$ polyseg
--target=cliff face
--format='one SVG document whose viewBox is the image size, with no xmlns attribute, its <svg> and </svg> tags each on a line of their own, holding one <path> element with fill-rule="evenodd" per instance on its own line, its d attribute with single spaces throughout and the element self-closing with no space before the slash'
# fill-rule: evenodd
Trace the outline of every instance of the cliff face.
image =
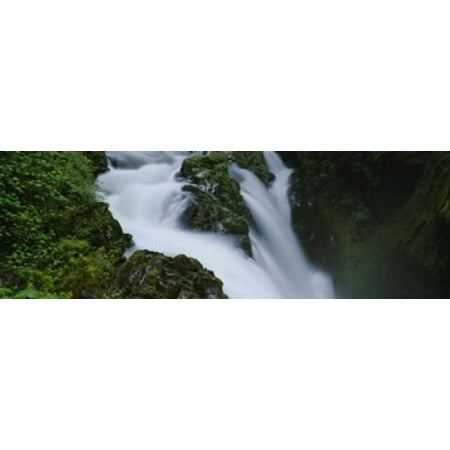
<svg viewBox="0 0 450 450">
<path fill-rule="evenodd" d="M 338 296 L 356 298 L 385 297 L 389 298 L 450 297 L 450 152 L 279 152 L 284 160 L 295 169 L 291 194 L 291 202 L 293 209 L 293 226 L 307 254 L 313 262 L 331 272 L 334 278 Z"/>
</svg>

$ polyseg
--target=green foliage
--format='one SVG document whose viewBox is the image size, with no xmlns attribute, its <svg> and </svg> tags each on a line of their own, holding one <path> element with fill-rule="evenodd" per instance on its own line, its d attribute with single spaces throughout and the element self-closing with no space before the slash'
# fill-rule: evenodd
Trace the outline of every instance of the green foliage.
<svg viewBox="0 0 450 450">
<path fill-rule="evenodd" d="M 6 264 L 20 275 L 23 268 L 45 266 L 50 262 L 55 244 L 61 236 L 67 235 L 73 226 L 73 221 L 81 212 L 91 207 L 94 202 L 92 191 L 93 187 L 92 183 L 93 175 L 87 160 L 76 152 L 2 152 L 0 156 L 0 185 L 2 193 L 0 197 L 0 209 L 2 213 L 2 219 L 0 223 L 0 253 L 1 263 Z"/>
<path fill-rule="evenodd" d="M 183 191 L 191 193 L 191 203 L 185 211 L 182 219 L 184 223 L 192 229 L 204 231 L 223 233 L 237 237 L 240 246 L 247 254 L 252 255 L 252 250 L 249 235 L 251 218 L 241 194 L 239 184 L 229 176 L 229 156 L 224 152 L 212 152 L 206 155 L 187 158 L 182 165 L 180 175 L 191 184 L 184 186 Z"/>
<path fill-rule="evenodd" d="M 114 268 L 117 263 L 117 255 L 103 247 L 93 247 L 88 241 L 78 240 L 62 239 L 58 244 L 55 254 L 58 259 L 50 266 L 50 272 L 59 292 L 65 292 L 69 293 L 70 297 L 85 298 L 91 298 L 104 297 L 108 291 L 111 281 L 111 277 L 114 272 Z"/>
<path fill-rule="evenodd" d="M 5 287 L 0 284 L 0 298 L 12 298 L 14 294 L 12 289 Z"/>
<path fill-rule="evenodd" d="M 105 152 L 97 151 L 86 151 L 82 152 L 85 157 L 90 160 L 94 174 L 97 176 L 107 171 L 108 169 L 108 163 L 107 158 Z"/>
<path fill-rule="evenodd" d="M 52 299 L 59 298 L 53 294 L 45 293 L 47 292 L 42 292 L 34 288 L 33 285 L 28 285 L 27 288 L 16 293 L 15 292 L 14 298 L 17 299 Z"/>
<path fill-rule="evenodd" d="M 81 152 L 0 152 L 0 159 L 0 208 L 2 215 L 0 226 L 0 276 L 8 286 L 10 293 L 22 297 L 51 297 L 53 292 L 61 297 L 80 295 L 80 285 L 94 285 L 107 274 L 114 260 L 130 242 L 123 235 L 119 226 L 109 214 L 106 205 L 97 203 L 94 194 L 95 177 L 92 162 Z M 110 259 L 106 247 L 102 247 L 108 243 L 115 257 Z M 115 245 L 114 239 L 121 240 L 121 245 Z"/>
</svg>

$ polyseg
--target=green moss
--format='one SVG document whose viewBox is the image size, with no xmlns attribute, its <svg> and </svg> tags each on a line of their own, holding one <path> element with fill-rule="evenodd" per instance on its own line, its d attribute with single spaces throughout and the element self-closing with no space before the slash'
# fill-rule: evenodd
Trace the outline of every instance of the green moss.
<svg viewBox="0 0 450 450">
<path fill-rule="evenodd" d="M 450 245 L 450 231 L 448 211 L 450 186 L 449 153 L 393 152 L 296 152 L 283 157 L 296 168 L 291 195 L 294 227 L 309 257 L 317 264 L 332 272 L 334 276 L 338 294 L 345 297 L 450 297 L 450 287 L 448 282 Z"/>
<path fill-rule="evenodd" d="M 228 155 L 224 152 L 212 152 L 206 155 L 189 157 L 185 160 L 180 171 L 180 176 L 190 183 L 182 189 L 190 195 L 191 202 L 182 216 L 182 221 L 190 228 L 196 230 L 221 233 L 235 236 L 238 240 L 238 244 L 248 255 L 252 254 L 249 232 L 251 218 L 240 192 L 239 184 L 230 177 Z"/>
<path fill-rule="evenodd" d="M 138 251 L 132 255 L 128 261 L 118 270 L 118 288 L 122 296 L 128 298 L 148 298 L 152 299 L 163 298 L 179 299 L 186 298 L 226 298 L 222 283 L 211 271 L 204 269 L 198 261 L 183 255 L 170 258 L 159 253 L 144 251 Z"/>
<path fill-rule="evenodd" d="M 256 152 L 243 151 L 237 152 L 235 151 L 230 154 L 229 158 L 231 162 L 235 162 L 241 167 L 248 170 L 252 171 L 255 175 L 259 177 L 262 182 L 267 185 L 274 181 L 275 177 L 267 168 L 263 152 L 256 151 Z"/>
<path fill-rule="evenodd" d="M 107 157 L 105 152 L 97 151 L 87 151 L 83 152 L 84 156 L 90 160 L 93 170 L 94 174 L 97 176 L 103 173 L 108 171 L 108 162 Z"/>
</svg>

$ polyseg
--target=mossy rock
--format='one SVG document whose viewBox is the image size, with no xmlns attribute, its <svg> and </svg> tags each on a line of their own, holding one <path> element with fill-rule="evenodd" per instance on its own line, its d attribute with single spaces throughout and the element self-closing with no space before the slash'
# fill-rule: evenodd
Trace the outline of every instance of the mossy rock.
<svg viewBox="0 0 450 450">
<path fill-rule="evenodd" d="M 92 207 L 86 214 L 80 215 L 77 222 L 77 236 L 88 241 L 93 248 L 103 247 L 104 246 L 111 250 L 115 250 L 117 254 L 123 254 L 127 248 L 131 246 L 132 242 L 131 236 L 123 233 L 122 227 L 119 223 L 112 215 L 109 210 L 109 206 L 105 203 L 97 202 Z"/>
<path fill-rule="evenodd" d="M 235 236 L 240 247 L 251 257 L 252 251 L 249 235 L 251 217 L 240 191 L 240 185 L 229 175 L 229 162 L 228 155 L 224 152 L 212 152 L 205 155 L 196 155 L 185 159 L 181 168 L 180 177 L 190 183 L 183 187 L 184 192 L 189 193 L 190 203 L 183 214 L 181 219 L 183 223 L 191 229 L 196 230 L 220 233 Z"/>
<path fill-rule="evenodd" d="M 132 255 L 126 263 L 119 268 L 117 276 L 117 287 L 123 298 L 171 299 L 220 299 L 227 298 L 223 291 L 223 284 L 211 271 L 207 270 L 195 259 L 182 255 L 170 258 L 160 253 L 145 251 L 138 251 Z"/>
<path fill-rule="evenodd" d="M 291 202 L 293 209 L 293 226 L 307 254 L 313 262 L 331 272 L 334 278 L 338 295 L 343 297 L 370 298 L 450 297 L 449 272 L 450 237 L 449 214 L 450 171 L 449 153 L 444 152 L 285 152 L 281 155 L 295 170 L 291 192 Z"/>
<path fill-rule="evenodd" d="M 107 157 L 105 152 L 101 151 L 87 151 L 83 152 L 84 156 L 90 160 L 95 176 L 97 176 L 108 171 L 108 162 Z"/>
<path fill-rule="evenodd" d="M 274 181 L 275 175 L 268 170 L 265 160 L 263 152 L 257 151 L 252 152 L 250 151 L 236 151 L 230 152 L 229 159 L 232 162 L 234 162 L 242 168 L 246 169 L 252 172 L 267 186 Z"/>
</svg>

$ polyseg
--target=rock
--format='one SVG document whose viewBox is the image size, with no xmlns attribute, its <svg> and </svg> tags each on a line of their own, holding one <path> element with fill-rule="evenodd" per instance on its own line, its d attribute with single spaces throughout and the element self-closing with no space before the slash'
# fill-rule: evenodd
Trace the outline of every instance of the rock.
<svg viewBox="0 0 450 450">
<path fill-rule="evenodd" d="M 230 162 L 234 162 L 242 168 L 249 170 L 255 174 L 264 184 L 268 185 L 274 181 L 275 177 L 267 168 L 263 152 L 257 151 L 243 151 L 239 152 L 235 151 L 230 153 L 229 158 Z"/>
<path fill-rule="evenodd" d="M 145 251 L 138 251 L 131 256 L 127 262 L 120 267 L 117 273 L 117 287 L 122 297 L 127 298 L 141 298 L 156 299 L 160 298 L 175 299 L 188 298 L 192 299 L 227 298 L 223 291 L 223 283 L 215 277 L 214 273 L 206 269 L 195 259 L 182 255 L 170 258 L 160 253 Z"/>
<path fill-rule="evenodd" d="M 181 220 L 185 225 L 194 230 L 214 232 L 235 236 L 238 241 L 238 245 L 251 257 L 252 251 L 249 235 L 251 218 L 241 194 L 239 184 L 230 177 L 228 169 L 229 161 L 226 152 L 212 152 L 206 155 L 197 155 L 187 158 L 183 163 L 179 176 L 189 183 L 182 189 L 190 195 L 190 204 L 186 209 Z"/>
</svg>

